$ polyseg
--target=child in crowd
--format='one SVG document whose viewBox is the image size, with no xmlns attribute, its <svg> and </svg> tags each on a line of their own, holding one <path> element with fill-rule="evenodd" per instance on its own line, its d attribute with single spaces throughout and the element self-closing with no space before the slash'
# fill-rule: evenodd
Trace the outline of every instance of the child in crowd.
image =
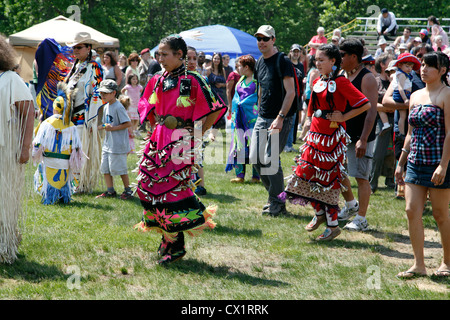
<svg viewBox="0 0 450 320">
<path fill-rule="evenodd" d="M 130 150 L 130 146 L 128 136 L 128 128 L 131 127 L 131 122 L 124 107 L 116 98 L 118 87 L 117 83 L 113 80 L 108 79 L 101 82 L 99 90 L 102 99 L 105 103 L 102 120 L 103 124 L 98 127 L 99 130 L 106 130 L 105 137 L 102 149 L 101 172 L 104 176 L 107 188 L 107 191 L 97 196 L 97 198 L 117 197 L 117 194 L 114 188 L 113 176 L 120 175 L 125 189 L 120 198 L 124 200 L 132 198 L 132 191 L 130 187 L 127 163 L 127 155 Z"/>
<path fill-rule="evenodd" d="M 413 76 L 411 72 L 420 68 L 421 64 L 419 59 L 409 53 L 405 52 L 406 53 L 400 54 L 394 65 L 397 69 L 392 79 L 392 84 L 394 89 L 393 96 L 394 101 L 401 103 L 409 103 L 409 99 L 412 91 L 412 82 Z M 406 132 L 405 122 L 407 115 L 407 109 L 402 110 L 397 110 L 399 117 L 398 126 L 400 135 L 405 136 Z M 389 130 L 390 126 L 387 116 L 384 112 L 378 112 L 383 123 L 383 127 L 380 135 Z"/>
<path fill-rule="evenodd" d="M 128 129 L 128 135 L 130 146 L 130 150 L 128 154 L 135 154 L 136 152 L 135 143 L 134 139 L 136 135 L 135 136 L 135 131 L 133 131 L 133 127 L 131 125 Z M 129 115 L 128 111 L 130 106 L 130 97 L 122 94 L 122 95 L 119 96 L 119 101 L 124 107 L 127 112 L 128 116 Z"/>
<path fill-rule="evenodd" d="M 139 137 L 141 136 L 138 130 L 139 122 L 138 106 L 140 97 L 143 90 L 143 87 L 139 84 L 139 80 L 137 74 L 132 74 L 128 76 L 127 83 L 121 91 L 121 93 L 130 97 L 130 105 L 127 111 L 129 117 L 131 121 L 133 134 Z"/>
</svg>

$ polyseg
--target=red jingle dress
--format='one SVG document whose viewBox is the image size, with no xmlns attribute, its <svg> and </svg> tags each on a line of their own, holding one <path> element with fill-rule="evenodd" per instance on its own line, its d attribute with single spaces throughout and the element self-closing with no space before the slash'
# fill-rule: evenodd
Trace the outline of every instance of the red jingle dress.
<svg viewBox="0 0 450 320">
<path fill-rule="evenodd" d="M 361 107 L 370 101 L 358 90 L 354 87 L 348 79 L 343 76 L 335 78 L 336 91 L 332 94 L 335 106 L 333 111 L 327 99 L 328 88 L 325 82 L 325 89 L 321 92 L 314 92 L 316 103 L 311 99 L 308 108 L 308 117 L 312 117 L 311 125 L 304 144 L 300 147 L 300 154 L 295 158 L 296 166 L 283 193 L 279 197 L 288 200 L 293 204 L 306 205 L 310 203 L 317 212 L 324 210 L 327 216 L 327 226 L 337 226 L 337 215 L 339 211 L 338 203 L 342 185 L 341 183 L 346 176 L 344 165 L 346 158 L 347 144 L 351 141 L 346 132 L 346 122 L 337 123 L 337 128 L 330 127 L 331 122 L 323 117 L 312 116 L 316 110 L 321 110 L 326 112 L 339 111 L 343 113 L 350 108 L 356 108 Z M 313 85 L 322 80 L 319 78 L 314 81 Z"/>
</svg>

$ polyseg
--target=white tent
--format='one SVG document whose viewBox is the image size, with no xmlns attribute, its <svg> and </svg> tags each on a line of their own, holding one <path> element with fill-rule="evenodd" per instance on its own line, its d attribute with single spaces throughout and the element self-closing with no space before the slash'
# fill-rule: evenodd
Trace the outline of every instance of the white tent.
<svg viewBox="0 0 450 320">
<path fill-rule="evenodd" d="M 119 48 L 119 40 L 104 34 L 90 27 L 77 22 L 63 16 L 59 16 L 50 20 L 35 25 L 29 28 L 9 36 L 9 42 L 17 52 L 20 58 L 19 63 L 22 69 L 21 76 L 26 81 L 32 80 L 32 64 L 34 59 L 34 55 L 40 42 L 47 38 L 52 38 L 62 45 L 65 45 L 70 42 L 75 38 L 75 34 L 79 32 L 86 32 L 90 33 L 91 37 L 100 43 L 100 47 L 105 48 Z"/>
</svg>

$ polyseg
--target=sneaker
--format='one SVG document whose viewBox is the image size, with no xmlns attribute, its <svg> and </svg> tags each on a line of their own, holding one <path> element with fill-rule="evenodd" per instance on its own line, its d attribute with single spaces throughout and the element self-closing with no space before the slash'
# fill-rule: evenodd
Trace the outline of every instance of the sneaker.
<svg viewBox="0 0 450 320">
<path fill-rule="evenodd" d="M 273 202 L 266 206 L 264 207 L 262 213 L 264 215 L 269 215 L 275 217 L 280 215 L 281 214 L 285 214 L 287 213 L 285 203 Z"/>
<path fill-rule="evenodd" d="M 368 223 L 366 218 L 364 217 L 356 216 L 352 221 L 345 225 L 344 229 L 346 230 L 353 231 L 367 231 L 368 229 Z"/>
<path fill-rule="evenodd" d="M 293 152 L 296 150 L 292 147 L 285 146 L 283 150 L 283 152 L 288 152 L 286 153 Z"/>
<path fill-rule="evenodd" d="M 112 192 L 106 191 L 101 194 L 95 197 L 98 198 L 113 198 L 117 197 L 117 195 L 116 191 Z"/>
<path fill-rule="evenodd" d="M 339 221 L 343 221 L 347 220 L 351 217 L 358 213 L 359 209 L 359 203 L 357 200 L 355 206 L 349 208 L 346 203 L 345 205 L 338 214 L 338 219 Z"/>
<path fill-rule="evenodd" d="M 326 222 L 326 218 L 325 214 L 321 214 L 323 215 L 315 215 L 311 221 L 305 228 L 306 231 L 311 232 L 315 230 L 322 224 L 325 222 Z"/>
<path fill-rule="evenodd" d="M 130 191 L 125 191 L 121 194 L 120 198 L 123 200 L 128 200 L 132 198 L 133 198 L 133 193 L 130 189 Z"/>
<path fill-rule="evenodd" d="M 196 191 L 195 189 L 195 194 L 199 196 L 202 195 L 206 195 L 207 193 L 206 189 L 202 186 L 197 186 Z"/>
<path fill-rule="evenodd" d="M 316 238 L 317 241 L 330 241 L 340 235 L 341 231 L 342 230 L 338 227 L 332 229 L 327 227 L 323 233 Z"/>
<path fill-rule="evenodd" d="M 229 180 L 231 181 L 229 182 L 234 183 L 244 183 L 245 179 L 244 181 L 244 178 L 237 177 Z"/>
<path fill-rule="evenodd" d="M 379 136 L 383 136 L 384 135 L 390 130 L 392 126 L 388 123 L 385 123 L 382 128 L 379 134 Z"/>
</svg>

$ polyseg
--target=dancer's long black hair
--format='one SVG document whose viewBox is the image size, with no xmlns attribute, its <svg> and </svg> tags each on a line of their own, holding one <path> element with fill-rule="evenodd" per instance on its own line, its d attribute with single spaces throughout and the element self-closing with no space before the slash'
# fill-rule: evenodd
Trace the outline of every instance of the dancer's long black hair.
<svg viewBox="0 0 450 320">
<path fill-rule="evenodd" d="M 332 73 L 328 81 L 335 80 L 339 75 L 341 62 L 342 60 L 339 48 L 332 44 L 324 44 L 319 47 L 318 50 L 324 52 L 326 56 L 330 59 L 335 59 L 335 69 Z M 333 93 L 329 92 L 328 87 L 327 89 L 326 100 L 331 110 L 334 110 L 335 108 Z M 311 102 L 314 110 L 317 110 L 318 104 L 317 93 L 312 90 L 311 97 Z"/>
</svg>

